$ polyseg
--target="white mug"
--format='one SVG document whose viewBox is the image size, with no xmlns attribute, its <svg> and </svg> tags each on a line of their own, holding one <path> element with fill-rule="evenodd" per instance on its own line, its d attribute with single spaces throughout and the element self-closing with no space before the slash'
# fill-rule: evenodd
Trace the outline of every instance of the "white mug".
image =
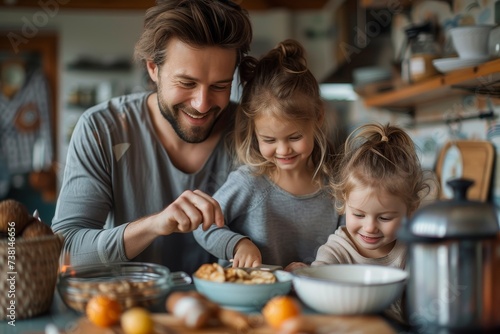
<svg viewBox="0 0 500 334">
<path fill-rule="evenodd" d="M 489 55 L 494 58 L 500 58 L 500 25 L 498 25 L 490 31 L 489 38 Z"/>
</svg>

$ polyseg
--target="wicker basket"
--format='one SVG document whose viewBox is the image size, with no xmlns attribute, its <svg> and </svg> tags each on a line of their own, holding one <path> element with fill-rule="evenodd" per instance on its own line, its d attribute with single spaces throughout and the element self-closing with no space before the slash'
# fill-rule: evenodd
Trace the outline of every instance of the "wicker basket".
<svg viewBox="0 0 500 334">
<path fill-rule="evenodd" d="M 0 295 L 0 320 L 14 320 L 34 317 L 49 310 L 52 302 L 56 284 L 60 254 L 62 249 L 63 239 L 61 235 L 43 236 L 31 239 L 24 239 L 20 237 L 16 237 L 14 248 L 9 248 L 8 240 L 0 240 Z M 8 256 L 12 254 L 15 250 L 14 258 L 10 257 L 10 263 Z"/>
</svg>

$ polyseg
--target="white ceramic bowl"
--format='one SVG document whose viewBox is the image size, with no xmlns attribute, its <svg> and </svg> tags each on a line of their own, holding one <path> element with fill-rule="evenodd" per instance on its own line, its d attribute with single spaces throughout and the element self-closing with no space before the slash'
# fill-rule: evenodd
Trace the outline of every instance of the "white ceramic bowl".
<svg viewBox="0 0 500 334">
<path fill-rule="evenodd" d="M 340 264 L 302 268 L 293 271 L 293 286 L 299 298 L 308 306 L 317 312 L 338 315 L 353 315 L 379 313 L 389 307 L 402 293 L 408 274 L 403 270 L 389 267 L 370 265 Z"/>
<path fill-rule="evenodd" d="M 489 25 L 475 25 L 473 26 L 463 26 L 452 28 L 450 29 L 450 33 L 454 47 L 460 58 L 467 59 L 471 59 L 484 58 L 489 56 L 489 38 L 490 30 L 494 27 Z"/>
<path fill-rule="evenodd" d="M 222 306 L 242 311 L 258 311 L 273 297 L 281 295 L 285 295 L 290 292 L 292 285 L 292 275 L 288 272 L 279 270 L 274 272 L 278 281 L 270 284 L 249 284 L 225 282 L 217 282 L 203 279 L 193 276 L 194 285 L 198 291 L 212 301 Z"/>
</svg>

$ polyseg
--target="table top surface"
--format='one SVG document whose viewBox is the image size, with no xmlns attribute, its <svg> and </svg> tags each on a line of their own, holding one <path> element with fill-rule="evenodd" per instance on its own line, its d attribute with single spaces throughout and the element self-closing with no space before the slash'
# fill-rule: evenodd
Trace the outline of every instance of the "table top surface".
<svg viewBox="0 0 500 334">
<path fill-rule="evenodd" d="M 56 290 L 52 305 L 49 311 L 45 313 L 29 319 L 15 319 L 14 326 L 7 321 L 0 321 L 0 333 L 5 334 L 42 334 L 46 333 L 46 327 L 50 324 L 55 326 L 62 333 L 77 333 L 76 329 L 80 329 L 82 325 L 82 314 L 68 308 L 61 299 L 58 292 Z M 374 320 L 379 324 L 387 325 L 387 328 L 393 329 L 395 333 L 409 333 L 408 329 L 382 316 L 377 315 L 375 320 L 373 316 L 365 319 Z M 303 309 L 305 314 L 315 315 L 318 314 L 303 304 Z M 164 323 L 172 320 L 166 318 L 166 314 L 164 310 L 157 310 L 162 313 Z M 360 333 L 372 333 L 370 330 L 357 332 Z M 155 315 L 161 315 L 156 312 Z M 363 320 L 360 316 L 359 320 Z M 336 319 L 337 323 L 340 320 Z M 94 332 L 93 334 L 99 334 Z"/>
</svg>

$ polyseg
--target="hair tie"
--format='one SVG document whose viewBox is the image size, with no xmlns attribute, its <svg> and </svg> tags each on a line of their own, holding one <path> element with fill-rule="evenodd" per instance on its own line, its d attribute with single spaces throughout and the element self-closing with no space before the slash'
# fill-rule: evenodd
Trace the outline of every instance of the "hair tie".
<svg viewBox="0 0 500 334">
<path fill-rule="evenodd" d="M 383 135 L 381 139 L 382 142 L 388 142 L 388 140 L 389 140 L 387 136 Z"/>
</svg>

